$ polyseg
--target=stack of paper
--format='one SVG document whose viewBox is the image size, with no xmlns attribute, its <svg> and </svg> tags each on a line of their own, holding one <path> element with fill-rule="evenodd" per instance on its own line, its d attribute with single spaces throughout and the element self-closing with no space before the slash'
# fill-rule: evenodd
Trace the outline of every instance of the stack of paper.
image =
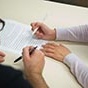
<svg viewBox="0 0 88 88">
<path fill-rule="evenodd" d="M 21 53 L 22 49 L 26 46 L 36 46 L 41 47 L 41 45 L 47 42 L 47 41 L 35 38 L 36 37 L 32 35 L 31 26 L 29 25 L 23 24 L 16 21 L 9 20 L 5 20 L 6 24 L 3 31 L 0 33 L 1 41 L 1 48 L 6 49 L 4 50 L 9 50 L 19 53 Z"/>
</svg>

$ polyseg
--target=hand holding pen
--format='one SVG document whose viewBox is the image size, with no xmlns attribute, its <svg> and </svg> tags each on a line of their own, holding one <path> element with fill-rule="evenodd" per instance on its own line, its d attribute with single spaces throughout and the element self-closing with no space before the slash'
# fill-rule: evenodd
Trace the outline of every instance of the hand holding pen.
<svg viewBox="0 0 88 88">
<path fill-rule="evenodd" d="M 56 38 L 56 33 L 55 29 L 52 29 L 48 27 L 48 26 L 43 23 L 39 22 L 34 22 L 32 23 L 31 24 L 31 25 L 33 33 L 32 34 L 36 36 L 38 39 L 51 40 L 55 40 Z"/>
<path fill-rule="evenodd" d="M 24 74 L 28 81 L 32 83 L 30 84 L 35 88 L 37 85 L 35 85 L 35 79 L 37 83 L 38 82 L 38 84 L 40 83 L 38 81 L 40 81 L 41 83 L 41 79 L 40 79 L 41 77 L 44 82 L 43 76 L 42 78 L 42 74 L 45 62 L 44 55 L 45 54 L 41 51 L 37 49 L 30 55 L 29 54 L 29 50 L 30 50 L 34 47 L 28 46 L 24 48 L 23 49 L 23 54 L 22 52 L 23 58 L 22 62 L 23 60 L 24 69 Z M 36 80 L 36 76 L 37 78 L 38 80 Z M 40 87 L 40 84 L 39 87 L 38 88 Z M 42 87 L 42 84 L 41 86 Z"/>
<path fill-rule="evenodd" d="M 38 46 L 34 47 L 30 50 L 29 51 L 29 55 L 31 55 L 37 47 Z M 15 63 L 22 59 L 22 56 L 21 56 L 17 58 L 14 62 Z"/>
</svg>

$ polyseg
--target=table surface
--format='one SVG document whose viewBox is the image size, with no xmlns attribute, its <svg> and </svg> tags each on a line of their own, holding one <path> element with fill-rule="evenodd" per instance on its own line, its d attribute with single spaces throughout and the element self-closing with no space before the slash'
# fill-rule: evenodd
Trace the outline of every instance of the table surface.
<svg viewBox="0 0 88 88">
<path fill-rule="evenodd" d="M 39 0 L 0 0 L 0 17 L 6 19 L 10 19 L 18 21 L 25 24 L 30 24 L 32 22 L 36 21 L 40 21 L 45 23 L 50 27 L 54 28 L 55 27 L 66 27 L 79 25 L 83 24 L 87 24 L 88 22 L 88 9 L 86 8 L 75 6 L 68 5 L 64 4 L 51 2 L 47 1 Z M 71 74 L 69 69 L 62 63 L 55 61 L 50 58 L 47 57 L 45 58 L 46 62 L 43 73 L 45 79 L 47 83 L 50 87 L 51 88 L 81 88 L 81 87 L 77 82 L 73 75 Z M 82 43 L 65 42 L 61 42 L 57 41 L 57 43 L 62 43 L 66 46 L 74 53 L 78 55 L 83 62 L 87 65 L 88 59 L 87 60 L 88 54 L 88 44 Z M 14 56 L 15 55 L 11 55 L 12 52 L 5 52 L 8 54 L 7 57 L 8 58 L 10 58 Z M 9 63 L 8 60 L 7 62 Z"/>
</svg>

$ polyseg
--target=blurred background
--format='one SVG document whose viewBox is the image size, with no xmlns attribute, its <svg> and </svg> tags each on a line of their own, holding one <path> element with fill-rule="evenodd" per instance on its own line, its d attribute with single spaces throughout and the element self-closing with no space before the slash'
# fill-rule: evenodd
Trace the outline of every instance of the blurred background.
<svg viewBox="0 0 88 88">
<path fill-rule="evenodd" d="M 47 1 L 51 1 L 63 3 L 73 5 L 85 7 L 88 7 L 88 0 L 49 0 Z"/>
</svg>

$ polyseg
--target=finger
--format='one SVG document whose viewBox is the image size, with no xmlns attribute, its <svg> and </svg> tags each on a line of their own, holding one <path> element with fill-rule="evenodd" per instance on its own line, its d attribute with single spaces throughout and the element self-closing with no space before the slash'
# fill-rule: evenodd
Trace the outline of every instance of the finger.
<svg viewBox="0 0 88 88">
<path fill-rule="evenodd" d="M 33 22 L 35 23 L 31 23 L 32 28 L 33 32 L 35 29 L 40 27 L 41 25 L 41 23 L 37 22 Z"/>
<path fill-rule="evenodd" d="M 2 57 L 0 57 L 0 63 L 5 61 L 6 60 Z"/>
<path fill-rule="evenodd" d="M 41 34 L 38 29 L 35 34 L 36 36 L 40 36 Z"/>
<path fill-rule="evenodd" d="M 41 31 L 40 33 L 39 30 L 35 33 L 35 36 L 39 39 L 43 39 L 44 35 Z"/>
<path fill-rule="evenodd" d="M 51 45 L 49 45 L 45 44 L 47 45 L 42 45 L 43 48 L 47 48 L 54 49 L 55 47 Z"/>
<path fill-rule="evenodd" d="M 31 29 L 33 32 L 34 28 L 34 24 L 36 23 L 32 23 L 30 24 L 32 28 Z"/>
<path fill-rule="evenodd" d="M 67 48 L 67 47 L 61 44 L 59 46 L 63 48 Z"/>
<path fill-rule="evenodd" d="M 29 60 L 30 60 L 29 50 L 33 47 L 31 45 L 30 47 L 28 46 L 24 48 L 23 49 L 23 61 L 25 62 Z"/>
<path fill-rule="evenodd" d="M 5 53 L 4 53 L 0 51 L 0 56 L 5 57 Z"/>
<path fill-rule="evenodd" d="M 34 22 L 30 24 L 32 28 L 31 29 L 33 32 L 36 27 L 36 22 Z"/>
<path fill-rule="evenodd" d="M 0 51 L 0 63 L 4 61 L 5 59 L 4 60 L 5 54 L 4 53 Z"/>
<path fill-rule="evenodd" d="M 44 39 L 43 36 L 45 36 L 41 33 L 37 33 L 36 36 L 38 39 Z"/>
<path fill-rule="evenodd" d="M 48 48 L 54 49 L 58 47 L 59 47 L 59 45 L 53 42 L 51 43 L 50 42 L 46 43 L 44 46 L 43 44 L 44 49 L 45 47 Z"/>
<path fill-rule="evenodd" d="M 49 57 L 54 58 L 54 54 L 52 53 L 45 53 L 45 55 Z"/>
<path fill-rule="evenodd" d="M 30 24 L 32 27 L 36 26 L 37 22 L 33 22 Z"/>
<path fill-rule="evenodd" d="M 67 49 L 64 45 L 60 44 L 59 47 L 60 52 L 61 51 Z"/>
<path fill-rule="evenodd" d="M 46 52 L 42 49 L 40 49 L 45 55 L 46 56 L 53 58 L 54 58 L 54 54 L 50 52 Z"/>
<path fill-rule="evenodd" d="M 44 48 L 43 50 L 41 47 L 40 51 L 41 51 L 45 54 Z"/>
<path fill-rule="evenodd" d="M 50 53 L 54 53 L 54 49 L 46 48 L 45 48 L 41 50 L 43 50 L 43 51 L 48 53 L 49 52 Z"/>
<path fill-rule="evenodd" d="M 24 48 L 23 49 L 23 53 L 22 51 L 23 57 L 27 57 L 28 55 L 29 47 L 28 46 Z"/>
<path fill-rule="evenodd" d="M 55 47 L 60 46 L 54 42 L 50 43 L 52 42 L 49 42 L 45 44 L 48 45 Z"/>
</svg>

